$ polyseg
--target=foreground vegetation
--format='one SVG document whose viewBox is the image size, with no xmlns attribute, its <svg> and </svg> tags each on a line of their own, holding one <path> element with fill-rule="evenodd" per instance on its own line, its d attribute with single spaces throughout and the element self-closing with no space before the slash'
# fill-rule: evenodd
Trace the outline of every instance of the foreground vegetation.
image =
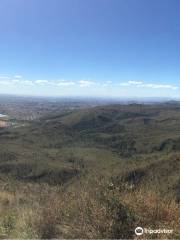
<svg viewBox="0 0 180 240">
<path fill-rule="evenodd" d="M 23 185 L 19 184 L 14 190 L 7 189 L 8 185 L 4 186 L 5 190 L 1 190 L 0 198 L 1 202 L 1 237 L 10 238 L 89 238 L 131 238 L 135 239 L 134 229 L 138 226 L 149 227 L 157 229 L 160 228 L 174 229 L 173 235 L 167 236 L 167 234 L 155 235 L 145 237 L 162 239 L 173 238 L 179 239 L 179 206 L 173 199 L 167 198 L 162 198 L 154 191 L 142 189 L 129 191 L 116 188 L 112 188 L 112 185 L 103 179 L 97 179 L 87 183 L 84 182 L 72 187 L 65 189 L 62 187 L 50 187 L 47 185 L 31 184 Z"/>
<path fill-rule="evenodd" d="M 109 238 L 138 239 L 133 230 L 138 226 L 154 229 L 173 229 L 173 234 L 155 234 L 143 236 L 139 238 L 180 239 L 180 210 L 179 206 L 180 198 L 180 114 L 180 105 L 176 103 L 156 105 L 112 105 L 76 110 L 61 111 L 54 114 L 50 111 L 49 115 L 44 116 L 32 121 L 19 122 L 19 126 L 0 130 L 0 232 L 1 238 Z"/>
</svg>

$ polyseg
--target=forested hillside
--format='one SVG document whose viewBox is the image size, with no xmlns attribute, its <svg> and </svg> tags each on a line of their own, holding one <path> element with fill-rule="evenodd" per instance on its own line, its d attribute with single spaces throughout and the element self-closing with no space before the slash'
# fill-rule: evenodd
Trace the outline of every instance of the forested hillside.
<svg viewBox="0 0 180 240">
<path fill-rule="evenodd" d="M 153 104 L 149 105 L 137 104 L 122 105 L 118 104 L 83 108 L 58 110 L 54 112 L 46 110 L 46 114 L 42 114 L 37 118 L 29 120 L 14 118 L 16 124 L 9 127 L 0 129 L 0 229 L 2 237 L 21 238 L 136 238 L 134 230 L 137 226 L 173 229 L 173 238 L 180 239 L 180 233 L 177 224 L 180 220 L 179 204 L 180 200 L 180 105 L 176 103 L 168 103 L 164 104 Z M 172 238 L 172 235 L 160 235 L 147 236 L 151 238 Z"/>
</svg>

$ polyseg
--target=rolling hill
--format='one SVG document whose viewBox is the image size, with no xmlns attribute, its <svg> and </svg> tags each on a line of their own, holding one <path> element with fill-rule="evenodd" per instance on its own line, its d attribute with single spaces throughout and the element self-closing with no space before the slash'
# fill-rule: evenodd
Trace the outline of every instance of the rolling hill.
<svg viewBox="0 0 180 240">
<path fill-rule="evenodd" d="M 180 233 L 175 222 L 179 221 L 180 183 L 180 106 L 177 102 L 169 104 L 158 104 L 148 105 L 138 104 L 122 105 L 118 104 L 79 109 L 53 113 L 31 121 L 27 121 L 21 125 L 20 120 L 18 127 L 0 129 L 0 184 L 1 188 L 0 201 L 2 205 L 0 222 L 2 227 L 2 234 L 9 237 L 42 238 L 58 237 L 69 238 L 135 238 L 133 230 L 139 223 L 153 227 L 155 223 L 158 227 L 167 226 L 174 228 L 174 238 L 178 238 Z M 27 226 L 17 220 L 23 212 Z M 34 207 L 40 215 L 40 219 L 32 212 Z M 43 217 L 47 210 L 49 217 L 46 223 Z M 150 208 L 145 215 L 143 208 Z M 81 226 L 77 226 L 77 221 L 81 222 Z M 84 209 L 78 203 L 78 198 Z M 168 202 L 169 210 L 165 207 Z M 40 207 L 43 202 L 45 207 Z"/>
</svg>

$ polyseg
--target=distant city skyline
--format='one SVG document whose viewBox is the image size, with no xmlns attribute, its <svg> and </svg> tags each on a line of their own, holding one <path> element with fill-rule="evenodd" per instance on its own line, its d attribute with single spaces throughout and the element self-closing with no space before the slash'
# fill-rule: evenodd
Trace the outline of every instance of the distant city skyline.
<svg viewBox="0 0 180 240">
<path fill-rule="evenodd" d="M 138 0 L 37 0 L 24 1 L 20 0 L 1 0 L 0 6 L 0 94 L 12 94 L 42 96 L 73 96 L 114 97 L 161 97 L 178 98 L 180 94 L 180 28 L 180 5 L 178 0 L 154 0 L 148 1 Z"/>
</svg>

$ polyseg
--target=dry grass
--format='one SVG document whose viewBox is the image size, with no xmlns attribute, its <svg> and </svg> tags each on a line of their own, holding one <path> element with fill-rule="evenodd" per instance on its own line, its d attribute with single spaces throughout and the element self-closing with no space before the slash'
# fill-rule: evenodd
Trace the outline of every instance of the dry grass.
<svg viewBox="0 0 180 240">
<path fill-rule="evenodd" d="M 162 239 L 170 238 L 170 239 L 174 238 L 179 239 L 180 235 L 180 206 L 176 203 L 174 199 L 163 197 L 158 196 L 157 192 L 155 192 L 149 189 L 142 189 L 128 192 L 120 197 L 121 201 L 131 210 L 136 213 L 136 222 L 137 226 L 141 226 L 146 228 L 157 229 L 161 228 L 162 229 L 173 229 L 173 235 L 161 234 L 156 235 L 151 237 Z"/>
<path fill-rule="evenodd" d="M 84 184 L 77 184 L 66 189 L 44 185 L 28 185 L 19 186 L 13 191 L 6 191 L 2 190 L 0 193 L 0 224 L 1 236 L 8 238 L 17 238 L 30 239 L 38 238 L 42 239 L 59 238 L 86 238 L 90 239 L 115 238 L 135 239 L 134 230 L 136 226 L 140 226 L 154 229 L 161 228 L 174 229 L 174 236 L 169 236 L 161 234 L 157 236 L 151 236 L 149 237 L 162 239 L 169 238 L 178 238 L 180 233 L 178 228 L 179 224 L 179 206 L 173 200 L 162 198 L 154 192 L 145 189 L 122 192 L 118 189 L 110 188 L 106 181 L 97 179 L 91 182 L 84 182 Z"/>
</svg>

